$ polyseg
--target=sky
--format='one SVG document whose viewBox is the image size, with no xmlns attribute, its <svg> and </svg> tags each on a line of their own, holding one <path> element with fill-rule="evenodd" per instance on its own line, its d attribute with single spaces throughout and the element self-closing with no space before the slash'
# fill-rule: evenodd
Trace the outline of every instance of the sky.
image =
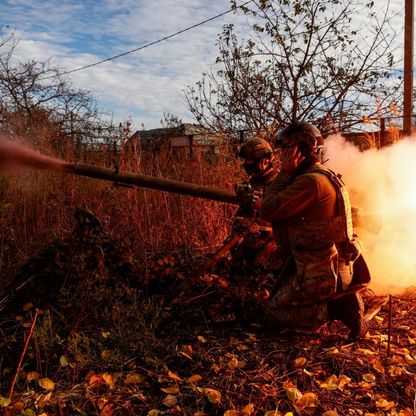
<svg viewBox="0 0 416 416">
<path fill-rule="evenodd" d="M 114 56 L 157 40 L 222 13 L 230 9 L 230 0 L 100 0 L 0 0 L 0 26 L 3 32 L 13 30 L 19 42 L 14 55 L 22 61 L 50 59 L 51 64 L 68 71 Z M 128 119 L 132 120 L 134 129 L 143 128 L 160 128 L 164 112 L 176 115 L 185 122 L 194 122 L 188 110 L 183 91 L 189 85 L 193 85 L 214 66 L 217 55 L 216 38 L 225 24 L 233 23 L 243 35 L 248 31 L 248 19 L 242 14 L 229 13 L 221 17 L 170 39 L 129 55 L 68 75 L 74 87 L 89 90 L 97 101 L 98 108 L 116 123 Z M 401 30 L 403 15 L 404 0 L 390 0 L 390 9 L 398 14 L 395 23 L 397 30 Z M 386 5 L 389 0 L 377 0 Z"/>
</svg>

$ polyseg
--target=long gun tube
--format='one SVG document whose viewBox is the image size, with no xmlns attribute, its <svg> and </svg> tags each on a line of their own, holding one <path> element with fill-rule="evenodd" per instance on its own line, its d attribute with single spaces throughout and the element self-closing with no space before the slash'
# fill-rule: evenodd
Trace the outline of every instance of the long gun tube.
<svg viewBox="0 0 416 416">
<path fill-rule="evenodd" d="M 67 172 L 73 173 L 77 175 L 107 180 L 118 183 L 153 189 L 180 194 L 239 205 L 245 201 L 239 196 L 235 192 L 185 182 L 176 180 L 128 172 L 118 172 L 113 169 L 101 167 L 80 163 L 66 163 L 64 170 Z M 362 216 L 357 212 L 353 212 L 353 220 L 354 226 L 365 229 L 374 234 L 379 234 L 381 227 L 381 218 L 377 215 Z"/>
<path fill-rule="evenodd" d="M 206 186 L 189 183 L 176 180 L 157 177 L 152 176 L 126 172 L 117 172 L 113 169 L 93 166 L 88 164 L 77 163 L 71 165 L 72 172 L 77 175 L 107 180 L 119 183 L 132 185 L 147 188 L 170 192 L 213 200 L 238 205 L 242 203 L 242 199 L 233 192 L 226 190 L 222 190 Z"/>
</svg>

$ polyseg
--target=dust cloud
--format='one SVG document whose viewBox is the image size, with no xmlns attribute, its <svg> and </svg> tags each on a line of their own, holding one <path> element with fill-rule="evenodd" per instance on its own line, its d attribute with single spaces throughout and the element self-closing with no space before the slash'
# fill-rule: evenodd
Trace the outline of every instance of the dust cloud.
<svg viewBox="0 0 416 416">
<path fill-rule="evenodd" d="M 378 234 L 374 234 L 364 229 L 366 224 L 356 230 L 365 246 L 364 256 L 367 261 L 372 277 L 372 283 L 370 287 L 378 294 L 397 294 L 412 286 L 416 286 L 416 144 L 415 138 L 405 138 L 391 146 L 377 150 L 373 149 L 361 152 L 353 145 L 347 142 L 340 135 L 334 135 L 327 138 L 325 142 L 325 158 L 329 159 L 326 165 L 341 175 L 349 190 L 352 206 L 360 209 L 360 213 L 364 218 L 368 215 L 379 215 L 382 222 L 381 229 Z"/>
<path fill-rule="evenodd" d="M 29 147 L 18 141 L 9 139 L 6 135 L 0 133 L 0 173 L 11 173 L 22 168 L 31 168 L 51 170 L 63 172 L 73 172 L 73 164 L 51 157 L 44 155 L 37 151 L 30 149 Z"/>
</svg>

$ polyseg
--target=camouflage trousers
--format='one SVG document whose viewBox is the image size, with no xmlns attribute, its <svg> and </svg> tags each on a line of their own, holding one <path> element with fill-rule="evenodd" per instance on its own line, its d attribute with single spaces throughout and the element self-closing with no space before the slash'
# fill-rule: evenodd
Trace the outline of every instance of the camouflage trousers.
<svg viewBox="0 0 416 416">
<path fill-rule="evenodd" d="M 308 330 L 316 330 L 328 321 L 327 302 L 311 303 L 311 300 L 307 303 L 298 304 L 300 298 L 301 298 L 297 283 L 297 277 L 286 281 L 268 302 L 265 312 L 265 319 L 271 324 L 288 328 Z"/>
<path fill-rule="evenodd" d="M 294 250 L 291 256 L 286 258 L 281 267 L 277 269 L 278 280 L 271 297 L 266 308 L 266 319 L 270 322 L 285 327 L 310 330 L 315 330 L 328 321 L 327 302 L 336 291 L 351 281 L 350 269 L 340 260 L 336 248 L 333 244 L 320 249 L 308 251 Z"/>
</svg>

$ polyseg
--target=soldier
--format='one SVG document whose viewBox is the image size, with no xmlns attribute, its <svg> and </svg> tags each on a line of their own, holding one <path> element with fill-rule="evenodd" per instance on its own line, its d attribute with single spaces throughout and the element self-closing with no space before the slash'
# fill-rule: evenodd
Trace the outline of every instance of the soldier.
<svg viewBox="0 0 416 416">
<path fill-rule="evenodd" d="M 370 280 L 370 274 L 361 253 L 361 246 L 353 232 L 350 203 L 347 190 L 339 175 L 324 167 L 320 162 L 324 143 L 320 132 L 313 124 L 298 122 L 289 125 L 277 134 L 275 146 L 281 148 L 281 170 L 267 190 L 262 202 L 261 217 L 272 223 L 274 233 L 279 247 L 273 256 L 273 269 L 276 281 L 266 308 L 266 319 L 278 325 L 300 329 L 317 329 L 329 320 L 340 320 L 350 329 L 350 338 L 355 339 L 365 335 L 367 325 L 364 317 L 362 300 L 357 290 L 366 286 Z"/>
<path fill-rule="evenodd" d="M 248 188 L 248 204 L 242 204 L 236 214 L 236 219 L 233 228 L 233 233 L 239 233 L 240 229 L 245 226 L 244 219 L 252 219 L 262 228 L 258 229 L 254 228 L 252 232 L 248 232 L 238 245 L 231 250 L 232 254 L 233 264 L 240 269 L 246 267 L 250 272 L 253 267 L 265 271 L 267 267 L 267 262 L 271 254 L 276 248 L 276 244 L 274 240 L 270 224 L 259 219 L 259 212 L 256 208 L 256 201 L 251 198 L 261 200 L 265 191 L 274 179 L 278 172 L 277 161 L 271 146 L 266 140 L 257 138 L 248 141 L 241 146 L 238 156 L 242 161 L 242 165 L 248 176 L 248 180 L 246 184 Z M 244 197 L 244 184 L 242 190 L 237 187 L 236 192 Z"/>
<path fill-rule="evenodd" d="M 248 202 L 241 205 L 237 211 L 231 235 L 225 241 L 220 249 L 212 255 L 202 268 L 202 272 L 208 272 L 227 252 L 231 252 L 232 259 L 231 266 L 237 270 L 249 273 L 266 270 L 266 264 L 269 257 L 276 247 L 270 224 L 260 219 L 258 211 L 253 203 L 253 199 L 261 199 L 264 191 L 276 176 L 278 171 L 276 158 L 270 144 L 265 139 L 252 139 L 243 144 L 237 156 L 242 160 L 242 165 L 248 176 L 247 182 L 236 186 L 236 193 Z"/>
</svg>

